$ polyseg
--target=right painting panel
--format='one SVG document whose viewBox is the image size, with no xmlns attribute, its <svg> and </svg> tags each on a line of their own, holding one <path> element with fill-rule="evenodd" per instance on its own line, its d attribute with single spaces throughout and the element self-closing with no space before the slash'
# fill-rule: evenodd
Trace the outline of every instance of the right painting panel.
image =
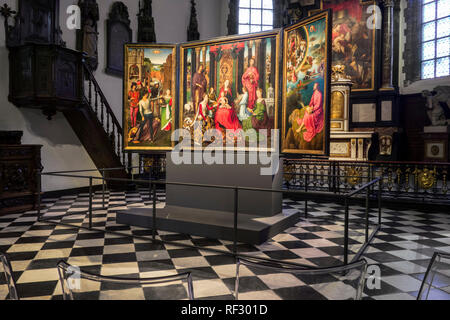
<svg viewBox="0 0 450 320">
<path fill-rule="evenodd" d="M 330 37 L 330 11 L 324 11 L 284 30 L 283 89 L 283 114 L 282 118 L 283 124 L 283 130 L 282 153 L 290 153 L 320 155 L 327 155 L 328 151 L 329 131 L 329 103 L 330 53 L 329 47 Z"/>
<path fill-rule="evenodd" d="M 369 91 L 374 90 L 374 74 L 375 44 L 376 20 L 374 17 L 374 9 L 375 1 L 351 0 L 340 1 L 332 0 L 321 0 L 321 9 L 331 9 L 333 13 L 332 42 L 332 65 L 346 65 L 345 74 L 350 76 L 353 83 L 352 91 Z"/>
</svg>

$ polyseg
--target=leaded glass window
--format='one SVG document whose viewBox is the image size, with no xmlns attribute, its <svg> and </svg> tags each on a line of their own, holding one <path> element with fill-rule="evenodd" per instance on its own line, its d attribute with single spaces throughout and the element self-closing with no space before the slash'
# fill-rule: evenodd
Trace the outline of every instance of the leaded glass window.
<svg viewBox="0 0 450 320">
<path fill-rule="evenodd" d="M 273 0 L 239 0 L 239 34 L 251 33 L 269 30 L 273 29 Z"/>
<path fill-rule="evenodd" d="M 446 76 L 450 76 L 450 0 L 422 0 L 422 22 L 421 73 L 422 79 L 429 79 Z"/>
</svg>

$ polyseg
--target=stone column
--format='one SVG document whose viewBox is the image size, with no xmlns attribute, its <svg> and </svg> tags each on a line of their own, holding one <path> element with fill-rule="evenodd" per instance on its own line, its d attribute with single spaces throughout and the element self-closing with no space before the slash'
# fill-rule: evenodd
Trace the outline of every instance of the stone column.
<svg viewBox="0 0 450 320">
<path fill-rule="evenodd" d="M 231 35 L 238 34 L 238 22 L 239 0 L 229 0 L 229 12 L 227 22 L 228 35 Z"/>
<path fill-rule="evenodd" d="M 381 87 L 384 89 L 393 89 L 393 9 L 394 5 L 393 0 L 383 0 L 383 51 L 382 56 L 383 60 L 382 83 Z"/>
</svg>

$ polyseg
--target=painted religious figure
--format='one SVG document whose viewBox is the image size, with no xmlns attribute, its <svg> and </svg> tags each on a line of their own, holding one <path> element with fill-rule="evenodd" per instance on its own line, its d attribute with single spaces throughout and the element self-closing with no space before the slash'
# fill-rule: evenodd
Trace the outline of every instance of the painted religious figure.
<svg viewBox="0 0 450 320">
<path fill-rule="evenodd" d="M 223 138 L 224 142 L 237 141 L 236 135 L 252 130 L 251 134 L 255 132 L 259 142 L 264 141 L 270 149 L 271 129 L 276 129 L 278 104 L 276 97 L 278 93 L 278 75 L 279 33 L 274 31 L 246 36 L 240 36 L 217 41 L 190 43 L 181 46 L 181 66 L 180 80 L 182 85 L 180 89 L 180 126 L 194 132 L 196 123 L 200 123 L 202 133 L 209 129 L 215 129 L 219 136 Z M 203 141 L 201 146 L 206 147 L 211 142 Z M 246 147 L 249 147 L 250 139 L 246 138 Z"/>
<path fill-rule="evenodd" d="M 283 73 L 286 80 L 283 90 L 283 132 L 282 151 L 286 153 L 296 153 L 322 155 L 327 153 L 329 118 L 328 113 L 329 100 L 327 96 L 329 85 L 329 69 L 330 60 L 328 47 L 329 39 L 329 11 L 325 11 L 286 29 L 284 33 L 285 41 L 285 47 L 283 65 Z"/>
<path fill-rule="evenodd" d="M 174 118 L 175 101 L 173 95 L 175 91 L 176 73 L 176 53 L 175 46 L 169 45 L 129 45 L 125 49 L 125 66 L 124 87 L 127 94 L 124 100 L 123 116 L 124 138 L 124 150 L 171 150 L 173 146 L 171 135 L 175 127 Z"/>
<path fill-rule="evenodd" d="M 303 139 L 307 142 L 311 142 L 316 136 L 316 135 L 321 133 L 324 127 L 323 100 L 323 96 L 319 88 L 319 83 L 316 82 L 314 85 L 314 91 L 309 104 L 305 111 L 303 118 L 297 118 L 297 123 L 300 127 L 295 132 L 303 134 Z"/>
<path fill-rule="evenodd" d="M 206 87 L 207 85 L 207 81 L 204 72 L 204 68 L 203 64 L 200 64 L 197 71 L 193 76 L 192 81 L 192 90 L 191 90 L 194 102 L 194 105 L 196 109 L 197 109 L 200 102 L 203 98 L 203 96 L 207 89 Z"/>
<path fill-rule="evenodd" d="M 255 59 L 251 58 L 250 61 L 249 66 L 245 72 L 242 77 L 242 83 L 243 85 L 247 90 L 249 96 L 248 99 L 248 107 L 249 109 L 253 109 L 255 104 L 256 98 L 256 91 L 259 87 L 259 73 L 257 69 L 254 65 L 255 61 Z"/>
<path fill-rule="evenodd" d="M 375 1 L 352 0 L 341 1 L 329 0 L 322 0 L 321 5 L 322 9 L 332 9 L 333 14 L 332 41 L 332 65 L 346 65 L 346 74 L 351 77 L 353 84 L 352 90 L 373 90 L 374 86 L 374 55 L 375 35 L 376 27 L 368 28 L 367 24 L 371 22 L 376 23 L 372 16 L 372 11 L 368 10 L 368 7 L 375 4 Z"/>
</svg>

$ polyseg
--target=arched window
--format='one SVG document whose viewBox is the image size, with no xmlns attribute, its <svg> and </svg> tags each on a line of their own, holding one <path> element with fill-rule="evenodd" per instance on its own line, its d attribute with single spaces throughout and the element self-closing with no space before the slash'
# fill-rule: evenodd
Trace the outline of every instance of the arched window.
<svg viewBox="0 0 450 320">
<path fill-rule="evenodd" d="M 239 0 L 239 34 L 251 33 L 269 30 L 273 29 L 273 0 Z"/>
<path fill-rule="evenodd" d="M 428 79 L 450 75 L 450 0 L 423 0 L 422 7 L 422 37 L 421 54 L 422 58 L 421 67 L 421 79 Z"/>
</svg>

